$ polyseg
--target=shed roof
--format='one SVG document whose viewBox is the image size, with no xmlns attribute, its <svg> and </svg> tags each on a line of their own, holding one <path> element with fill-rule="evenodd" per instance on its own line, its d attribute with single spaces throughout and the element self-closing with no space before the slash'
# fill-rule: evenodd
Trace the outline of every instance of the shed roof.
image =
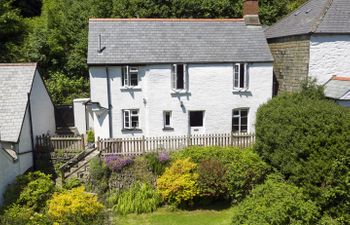
<svg viewBox="0 0 350 225">
<path fill-rule="evenodd" d="M 334 76 L 332 79 L 325 84 L 325 95 L 326 97 L 339 100 L 348 99 L 350 100 L 350 94 L 349 96 L 350 90 L 350 77 L 338 77 Z"/>
<path fill-rule="evenodd" d="M 261 27 L 246 26 L 243 19 L 90 19 L 89 28 L 88 64 L 143 64 L 166 63 L 199 63 L 222 62 L 260 62 L 273 61 L 268 45 Z M 99 47 L 99 35 L 101 35 L 101 48 L 105 47 L 102 53 L 98 53 Z"/>
<path fill-rule="evenodd" d="M 21 130 L 27 106 L 28 98 L 28 93 L 30 93 L 36 69 L 37 65 L 33 63 L 33 64 L 0 64 L 0 125 L 1 141 L 10 142 L 18 142 L 19 137 Z"/>
<path fill-rule="evenodd" d="M 310 0 L 296 10 L 285 17 L 275 24 L 268 28 L 265 32 L 267 39 L 282 37 L 315 33 L 317 34 L 328 33 L 346 34 L 350 33 L 350 0 Z"/>
</svg>

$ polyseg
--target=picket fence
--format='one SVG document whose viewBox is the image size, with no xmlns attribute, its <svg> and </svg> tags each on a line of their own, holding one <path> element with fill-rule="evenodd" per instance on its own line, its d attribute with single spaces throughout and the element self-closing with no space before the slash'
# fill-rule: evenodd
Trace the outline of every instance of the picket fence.
<svg viewBox="0 0 350 225">
<path fill-rule="evenodd" d="M 36 137 L 36 147 L 37 151 L 44 151 L 65 150 L 84 150 L 85 146 L 85 139 L 84 135 L 72 136 L 65 135 L 53 136 L 45 135 L 41 135 Z"/>
<path fill-rule="evenodd" d="M 100 151 L 102 155 L 109 155 L 113 154 L 122 155 L 140 155 L 148 152 L 163 151 L 170 151 L 179 150 L 185 148 L 189 146 L 219 146 L 223 147 L 232 146 L 242 148 L 246 148 L 250 146 L 255 143 L 255 134 L 249 133 L 228 133 L 224 134 L 211 134 L 191 135 L 175 136 L 153 137 L 148 137 L 126 138 L 104 139 L 98 138 L 96 145 L 97 149 Z"/>
</svg>

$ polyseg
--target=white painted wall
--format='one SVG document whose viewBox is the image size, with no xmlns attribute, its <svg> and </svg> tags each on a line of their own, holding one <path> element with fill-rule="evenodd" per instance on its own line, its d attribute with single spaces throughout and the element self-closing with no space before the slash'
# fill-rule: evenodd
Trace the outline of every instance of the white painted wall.
<svg viewBox="0 0 350 225">
<path fill-rule="evenodd" d="M 87 128 L 89 128 L 89 121 L 91 116 L 90 116 L 85 104 L 91 99 L 85 98 L 81 98 L 79 99 L 75 99 L 73 100 L 74 118 L 75 127 L 76 127 L 80 135 L 81 134 L 86 134 Z"/>
<path fill-rule="evenodd" d="M 334 75 L 345 77 L 347 76 L 350 77 L 350 35 L 312 35 L 310 41 L 310 51 L 309 74 L 310 76 L 316 78 L 319 84 L 324 84 Z"/>
<path fill-rule="evenodd" d="M 233 92 L 233 64 L 188 64 L 189 82 L 189 92 L 185 94 L 175 94 L 171 89 L 171 65 L 151 65 L 139 67 L 139 72 L 140 76 L 139 87 L 132 90 L 124 89 L 121 85 L 121 67 L 109 67 L 109 72 L 111 84 L 111 99 L 113 107 L 112 111 L 113 131 L 113 137 L 151 136 L 182 135 L 188 134 L 189 130 L 189 111 L 194 110 L 205 110 L 205 116 L 204 123 L 205 129 L 205 133 L 227 133 L 231 132 L 232 122 L 232 110 L 236 108 L 249 108 L 249 131 L 254 133 L 255 127 L 255 118 L 258 107 L 272 97 L 272 63 L 254 63 L 250 65 L 249 91 L 241 93 Z M 101 105 L 107 105 L 107 87 L 105 67 L 90 67 L 91 89 L 91 98 L 92 102 L 97 102 L 102 101 Z M 141 132 L 126 131 L 122 131 L 122 109 L 140 109 L 140 120 Z M 96 136 L 108 138 L 108 116 L 106 112 L 97 119 L 95 115 L 95 132 Z M 163 131 L 163 110 L 172 111 L 172 122 L 174 131 Z M 184 107 L 179 106 L 182 100 Z"/>
<path fill-rule="evenodd" d="M 0 198 L 0 206 L 2 205 L 3 201 L 3 193 L 5 192 L 7 185 L 11 183 L 15 180 L 16 176 L 20 174 L 20 170 L 19 161 L 15 162 L 12 159 L 3 149 L 0 149 Z"/>
<path fill-rule="evenodd" d="M 33 84 L 30 99 L 31 97 L 31 107 L 32 117 L 33 131 L 34 137 L 38 135 L 47 134 L 55 134 L 56 127 L 55 120 L 54 112 L 54 108 L 53 104 L 45 87 L 42 79 L 38 71 L 36 71 Z"/>
</svg>

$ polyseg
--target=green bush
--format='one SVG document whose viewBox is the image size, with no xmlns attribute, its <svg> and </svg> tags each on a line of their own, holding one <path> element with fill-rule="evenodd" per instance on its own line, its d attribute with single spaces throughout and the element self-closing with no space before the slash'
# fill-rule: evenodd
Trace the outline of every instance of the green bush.
<svg viewBox="0 0 350 225">
<path fill-rule="evenodd" d="M 94 131 L 92 130 L 88 130 L 87 133 L 87 142 L 90 143 L 94 143 L 95 141 Z"/>
<path fill-rule="evenodd" d="M 16 181 L 12 184 L 10 184 L 4 194 L 4 207 L 15 203 L 19 204 L 23 206 L 31 207 L 37 211 L 46 205 L 46 201 L 50 198 L 54 191 L 55 187 L 50 175 L 47 175 L 38 171 L 32 172 L 16 177 Z"/>
<path fill-rule="evenodd" d="M 163 162 L 159 160 L 159 153 L 149 153 L 144 156 L 146 159 L 148 163 L 148 165 L 150 169 L 154 174 L 159 176 L 160 175 L 165 171 L 165 169 L 168 165 L 168 161 L 165 161 Z"/>
<path fill-rule="evenodd" d="M 67 190 L 70 190 L 74 188 L 82 186 L 82 182 L 77 178 L 73 178 L 65 180 L 64 185 L 63 183 L 63 188 Z"/>
<path fill-rule="evenodd" d="M 109 187 L 108 182 L 110 174 L 110 172 L 104 161 L 99 158 L 100 157 L 95 157 L 90 161 L 89 166 L 90 175 L 87 186 L 87 189 L 96 193 L 100 195 L 100 197 L 103 197 L 108 190 Z"/>
<path fill-rule="evenodd" d="M 213 159 L 207 160 L 202 160 L 198 167 L 199 178 L 198 179 L 198 186 L 201 192 L 201 196 L 206 198 L 206 200 L 211 200 L 222 199 L 226 198 L 229 189 L 229 185 L 227 177 L 227 170 L 219 160 Z"/>
<path fill-rule="evenodd" d="M 49 219 L 45 214 L 41 214 L 36 212 L 31 208 L 22 206 L 17 204 L 13 204 L 13 205 L 4 211 L 0 218 L 0 224 L 5 225 L 50 225 L 52 224 Z"/>
<path fill-rule="evenodd" d="M 304 90 L 300 93 L 288 94 L 283 94 L 273 99 L 259 109 L 257 115 L 256 131 L 257 137 L 255 149 L 263 159 L 281 172 L 287 178 L 298 186 L 302 186 L 315 201 L 331 216 L 350 215 L 350 137 L 350 110 L 337 105 L 333 102 L 326 100 L 321 97 L 317 88 L 312 88 Z"/>
<path fill-rule="evenodd" d="M 197 166 L 196 163 L 193 163 L 190 158 L 181 160 L 177 160 L 173 162 L 171 166 L 165 170 L 164 174 L 157 179 L 157 186 L 158 190 L 164 201 L 172 205 L 179 206 L 185 206 L 193 203 L 193 199 L 198 196 L 199 196 L 200 192 L 197 183 L 199 175 L 196 171 Z"/>
<path fill-rule="evenodd" d="M 220 161 L 224 166 L 227 171 L 226 173 L 226 177 L 228 184 L 228 189 L 227 198 L 230 198 L 234 201 L 240 201 L 255 185 L 263 182 L 265 177 L 269 171 L 269 168 L 267 164 L 259 158 L 259 156 L 250 149 L 246 149 L 242 150 L 238 148 L 226 147 L 227 148 L 217 147 L 202 147 L 195 146 L 172 154 L 173 160 L 190 157 L 194 162 L 199 163 L 203 160 L 207 160 L 214 159 Z"/>
<path fill-rule="evenodd" d="M 158 193 L 154 189 L 151 185 L 145 183 L 135 182 L 130 188 L 124 191 L 118 192 L 111 195 L 108 200 L 109 204 L 113 206 L 113 210 L 118 213 L 123 215 L 131 213 L 135 213 L 139 214 L 143 213 L 147 213 L 155 211 L 161 203 L 161 199 Z"/>
<path fill-rule="evenodd" d="M 233 214 L 232 225 L 250 224 L 269 225 L 269 224 L 288 225 L 288 224 L 295 225 L 312 225 L 317 223 L 319 215 L 318 209 L 315 203 L 308 200 L 307 195 L 303 194 L 303 189 L 287 183 L 275 177 L 268 178 L 265 183 L 256 187 L 247 198 L 244 199 L 240 204 L 233 208 Z"/>
</svg>

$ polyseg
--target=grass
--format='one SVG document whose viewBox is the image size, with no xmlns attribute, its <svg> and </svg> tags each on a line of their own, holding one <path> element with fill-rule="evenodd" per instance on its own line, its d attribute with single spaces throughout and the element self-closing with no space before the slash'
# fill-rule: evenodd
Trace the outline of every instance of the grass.
<svg viewBox="0 0 350 225">
<path fill-rule="evenodd" d="M 209 210 L 202 209 L 187 211 L 171 211 L 166 208 L 160 208 L 156 212 L 148 214 L 141 214 L 139 215 L 135 214 L 131 214 L 124 216 L 116 216 L 114 222 L 115 225 L 171 225 L 227 225 L 231 224 L 231 209 L 215 210 Z"/>
</svg>

